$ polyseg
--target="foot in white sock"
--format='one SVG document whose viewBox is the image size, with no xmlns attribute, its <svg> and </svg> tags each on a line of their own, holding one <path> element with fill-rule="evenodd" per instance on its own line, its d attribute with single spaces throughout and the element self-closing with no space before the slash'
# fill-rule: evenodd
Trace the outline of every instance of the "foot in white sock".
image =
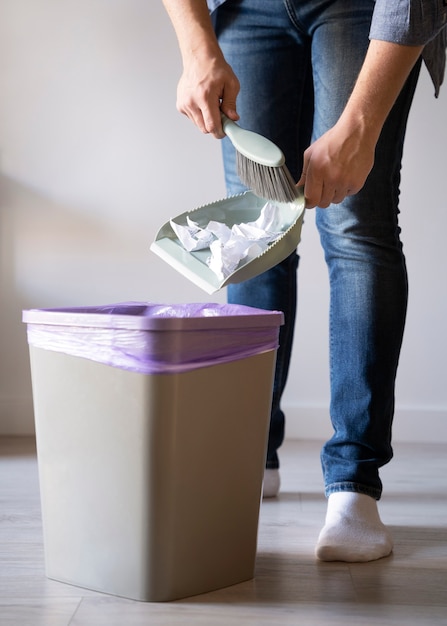
<svg viewBox="0 0 447 626">
<path fill-rule="evenodd" d="M 278 496 L 280 488 L 280 475 L 278 469 L 265 469 L 264 473 L 263 488 L 263 498 L 272 498 Z"/>
<path fill-rule="evenodd" d="M 363 494 L 352 492 L 336 492 L 329 496 L 325 525 L 320 533 L 315 553 L 318 559 L 325 561 L 365 562 L 379 559 L 389 555 L 393 548 L 393 541 L 390 533 L 379 517 L 376 499 Z"/>
</svg>

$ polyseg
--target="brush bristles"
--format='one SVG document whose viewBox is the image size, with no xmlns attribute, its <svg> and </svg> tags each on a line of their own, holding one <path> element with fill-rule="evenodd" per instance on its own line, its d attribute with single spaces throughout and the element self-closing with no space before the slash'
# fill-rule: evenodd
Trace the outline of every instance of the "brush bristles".
<svg viewBox="0 0 447 626">
<path fill-rule="evenodd" d="M 236 165 L 238 175 L 242 182 L 258 196 L 274 202 L 279 202 L 283 203 L 292 202 L 298 197 L 298 190 L 292 177 L 286 165 L 275 167 L 266 166 L 258 163 L 244 156 L 240 152 L 236 151 L 237 157 Z"/>
</svg>

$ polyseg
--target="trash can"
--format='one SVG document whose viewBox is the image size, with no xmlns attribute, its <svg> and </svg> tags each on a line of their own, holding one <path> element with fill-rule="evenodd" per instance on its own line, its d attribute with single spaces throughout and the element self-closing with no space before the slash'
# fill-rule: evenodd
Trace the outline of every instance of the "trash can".
<svg viewBox="0 0 447 626">
<path fill-rule="evenodd" d="M 182 304 L 122 303 L 98 307 L 24 310 L 23 315 L 29 342 L 47 577 L 74 585 L 141 601 L 169 601 L 246 581 L 254 576 L 259 511 L 268 432 L 273 376 L 282 313 L 226 304 Z"/>
</svg>

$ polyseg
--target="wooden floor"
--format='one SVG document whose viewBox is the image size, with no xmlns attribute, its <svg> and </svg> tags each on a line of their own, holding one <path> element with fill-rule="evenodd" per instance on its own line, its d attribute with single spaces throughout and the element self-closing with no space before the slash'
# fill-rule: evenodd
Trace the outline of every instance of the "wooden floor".
<svg viewBox="0 0 447 626">
<path fill-rule="evenodd" d="M 139 626 L 151 624 L 192 626 L 299 625 L 381 626 L 447 624 L 447 445 L 395 445 L 395 459 L 382 473 L 386 490 L 380 505 L 382 517 L 392 530 L 395 540 L 395 550 L 391 557 L 367 564 L 317 563 L 313 555 L 314 545 L 324 518 L 325 509 L 319 463 L 319 442 L 287 442 L 281 451 L 283 490 L 278 499 L 263 502 L 261 509 L 256 579 L 229 588 L 171 603 L 142 603 L 93 592 L 50 580 L 45 577 L 36 456 L 33 440 L 28 438 L 0 438 L 0 626 Z"/>
</svg>

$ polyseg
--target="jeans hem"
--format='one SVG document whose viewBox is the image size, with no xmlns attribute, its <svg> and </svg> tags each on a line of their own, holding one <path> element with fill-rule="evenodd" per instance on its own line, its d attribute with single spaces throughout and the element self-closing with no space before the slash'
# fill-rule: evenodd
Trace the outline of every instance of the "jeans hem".
<svg viewBox="0 0 447 626">
<path fill-rule="evenodd" d="M 328 498 L 330 494 L 340 492 L 353 492 L 363 494 L 371 497 L 376 500 L 380 500 L 382 493 L 380 489 L 375 488 L 365 485 L 357 483 L 351 482 L 339 482 L 330 484 L 325 487 L 325 494 Z"/>
<path fill-rule="evenodd" d="M 274 470 L 279 469 L 279 461 L 266 461 L 265 468 L 266 469 L 270 469 Z"/>
</svg>

